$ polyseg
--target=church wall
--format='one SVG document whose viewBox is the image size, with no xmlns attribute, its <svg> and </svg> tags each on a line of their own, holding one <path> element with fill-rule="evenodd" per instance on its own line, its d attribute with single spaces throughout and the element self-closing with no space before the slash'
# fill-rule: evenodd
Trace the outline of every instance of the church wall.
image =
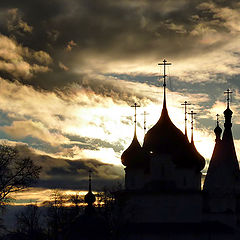
<svg viewBox="0 0 240 240">
<path fill-rule="evenodd" d="M 177 192 L 173 193 L 151 193 L 142 191 L 143 192 L 132 192 L 126 193 L 126 200 L 124 204 L 125 208 L 124 213 L 130 216 L 129 218 L 131 222 L 193 222 L 197 222 L 201 221 L 202 205 L 202 197 L 200 193 L 181 193 Z"/>
<path fill-rule="evenodd" d="M 131 169 L 125 168 L 125 188 L 128 190 L 140 189 L 143 188 L 146 183 L 147 179 L 147 175 L 143 172 L 145 171 L 141 169 Z"/>
<path fill-rule="evenodd" d="M 159 181 L 167 183 L 169 182 L 174 184 L 171 185 L 174 185 L 176 189 L 189 190 L 200 190 L 201 188 L 201 173 L 197 172 L 193 169 L 186 169 L 180 168 L 182 169 L 176 168 L 176 167 L 172 160 L 170 156 L 162 154 L 163 155 L 158 155 L 151 158 L 150 163 L 150 181 Z"/>
</svg>

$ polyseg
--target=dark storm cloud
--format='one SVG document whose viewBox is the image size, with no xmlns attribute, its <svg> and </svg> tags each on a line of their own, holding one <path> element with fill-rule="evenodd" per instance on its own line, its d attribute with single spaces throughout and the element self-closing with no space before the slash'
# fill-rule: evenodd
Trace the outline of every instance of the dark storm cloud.
<svg viewBox="0 0 240 240">
<path fill-rule="evenodd" d="M 61 88 L 73 82 L 83 84 L 85 73 L 80 74 L 66 73 L 66 69 L 77 68 L 79 73 L 87 69 L 95 69 L 95 62 L 88 59 L 102 60 L 110 62 L 121 61 L 129 61 L 147 57 L 157 59 L 161 56 L 178 59 L 210 51 L 226 43 L 220 39 L 210 44 L 202 44 L 198 42 L 202 37 L 203 31 L 214 31 L 224 34 L 230 31 L 225 24 L 226 19 L 216 14 L 210 6 L 221 9 L 227 6 L 230 10 L 238 6 L 236 1 L 225 2 L 221 1 L 204 2 L 187 0 L 183 1 L 149 1 L 143 0 L 139 1 L 125 0 L 120 1 L 102 0 L 89 1 L 83 0 L 77 1 L 73 0 L 69 1 L 65 0 L 43 1 L 38 0 L 32 1 L 17 1 L 10 0 L 1 3 L 0 13 L 12 9 L 18 9 L 19 18 L 25 23 L 33 28 L 28 35 L 15 36 L 22 44 L 36 50 L 43 50 L 49 53 L 54 60 L 55 65 L 52 72 L 38 75 L 33 81 L 24 83 L 51 90 L 53 88 Z M 7 35 L 14 35 L 14 31 L 9 32 L 7 26 L 1 25 L 1 31 Z M 93 87 L 94 83 L 88 83 Z"/>
<path fill-rule="evenodd" d="M 25 145 L 18 145 L 17 147 L 21 157 L 29 157 L 38 165 L 42 167 L 40 178 L 38 182 L 37 187 L 55 188 L 68 189 L 87 189 L 88 185 L 88 172 L 90 168 L 93 172 L 94 186 L 94 190 L 100 190 L 104 186 L 112 186 L 118 182 L 122 183 L 123 179 L 123 171 L 122 167 L 104 163 L 98 161 L 93 159 L 85 159 L 71 160 L 60 158 L 53 158 L 49 156 L 45 155 L 39 155 L 35 153 Z"/>
</svg>

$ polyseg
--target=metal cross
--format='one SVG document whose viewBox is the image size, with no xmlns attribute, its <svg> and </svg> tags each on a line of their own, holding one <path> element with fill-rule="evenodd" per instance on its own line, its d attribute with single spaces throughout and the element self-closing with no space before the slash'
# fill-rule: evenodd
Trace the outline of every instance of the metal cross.
<svg viewBox="0 0 240 240">
<path fill-rule="evenodd" d="M 158 65 L 163 65 L 164 67 L 164 72 L 163 77 L 164 83 L 163 81 L 164 93 L 164 99 L 165 101 L 166 93 L 166 75 L 167 77 L 166 72 L 166 67 L 167 65 L 171 65 L 171 63 L 167 63 L 167 59 L 166 61 L 164 58 L 163 63 L 158 63 Z"/>
<path fill-rule="evenodd" d="M 137 107 L 140 107 L 140 105 L 137 105 L 135 102 L 134 105 L 130 106 L 135 108 L 135 116 L 134 114 L 135 120 L 134 119 L 135 127 L 135 135 L 136 133 L 136 122 L 137 124 L 136 115 L 137 115 L 136 112 Z"/>
<path fill-rule="evenodd" d="M 184 118 L 185 122 L 185 136 L 187 136 L 187 106 L 190 105 L 192 105 L 186 101 L 185 100 L 183 104 L 180 105 L 184 105 L 185 115 L 185 120 Z"/>
<path fill-rule="evenodd" d="M 226 94 L 227 94 L 227 108 L 229 108 L 230 102 L 230 94 L 233 93 L 230 89 L 228 89 L 223 93 Z"/>
<path fill-rule="evenodd" d="M 148 114 L 145 110 L 144 113 L 141 115 L 144 115 L 144 137 L 146 133 L 146 115 L 149 115 L 149 112 Z"/>
<path fill-rule="evenodd" d="M 191 115 L 191 143 L 193 143 L 193 131 L 194 119 L 194 115 L 197 114 L 193 112 L 193 110 L 189 113 L 187 113 Z"/>
</svg>

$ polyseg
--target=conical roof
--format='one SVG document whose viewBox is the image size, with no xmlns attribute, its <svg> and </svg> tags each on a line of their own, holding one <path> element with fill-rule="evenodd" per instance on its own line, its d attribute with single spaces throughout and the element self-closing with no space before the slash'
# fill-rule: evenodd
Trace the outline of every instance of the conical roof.
<svg viewBox="0 0 240 240">
<path fill-rule="evenodd" d="M 239 177 L 239 166 L 237 158 L 234 144 L 231 127 L 232 127 L 231 119 L 232 115 L 233 112 L 231 111 L 229 107 L 227 107 L 227 108 L 224 112 L 225 119 L 223 136 L 222 139 L 222 149 L 223 149 L 222 153 L 222 157 L 224 160 L 225 166 L 228 170 L 229 171 L 229 175 L 231 175 L 237 178 Z"/>
<path fill-rule="evenodd" d="M 144 140 L 143 148 L 151 154 L 165 154 L 170 155 L 173 161 L 177 167 L 184 168 L 194 168 L 199 171 L 203 169 L 205 164 L 205 160 L 197 151 L 194 144 L 190 144 L 187 138 L 172 122 L 168 114 L 165 98 L 164 100 L 163 107 L 161 115 L 158 121 L 147 133 Z"/>
</svg>

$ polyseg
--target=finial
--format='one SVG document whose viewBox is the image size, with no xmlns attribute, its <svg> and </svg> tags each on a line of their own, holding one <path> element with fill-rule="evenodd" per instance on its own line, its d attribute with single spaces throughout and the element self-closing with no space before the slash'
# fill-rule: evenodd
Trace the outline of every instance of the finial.
<svg viewBox="0 0 240 240">
<path fill-rule="evenodd" d="M 218 127 L 219 125 L 219 116 L 221 115 L 217 114 L 216 113 L 217 121 L 216 119 L 217 123 L 216 121 Z"/>
<path fill-rule="evenodd" d="M 92 181 L 91 176 L 92 170 L 90 168 L 88 172 L 89 172 L 89 192 L 93 191 L 91 189 L 91 179 Z"/>
<path fill-rule="evenodd" d="M 185 122 L 185 135 L 187 138 L 187 105 L 192 105 L 186 101 L 185 100 L 183 104 L 180 105 L 184 105 L 185 115 L 185 120 L 184 118 Z"/>
<path fill-rule="evenodd" d="M 167 65 L 171 65 L 171 63 L 167 63 L 167 59 L 166 61 L 164 58 L 163 63 L 159 63 L 158 65 L 163 65 L 164 67 L 164 72 L 163 77 L 164 83 L 163 81 L 164 95 L 164 106 L 166 103 L 166 75 L 167 77 L 166 72 L 166 67 Z"/>
<path fill-rule="evenodd" d="M 227 102 L 227 108 L 229 108 L 230 102 L 230 94 L 234 93 L 229 89 L 228 89 L 223 93 L 227 95 L 227 100 L 226 98 Z"/>
<path fill-rule="evenodd" d="M 193 112 L 193 110 L 189 113 L 191 116 L 191 143 L 193 143 L 193 131 L 194 119 L 194 115 L 197 114 Z"/>
<path fill-rule="evenodd" d="M 134 137 L 136 134 L 136 123 L 137 125 L 136 114 L 137 116 L 136 111 L 137 107 L 139 107 L 141 106 L 136 104 L 138 103 L 134 103 L 134 105 L 130 106 L 135 108 L 135 112 L 134 117 L 135 117 L 134 124 L 135 125 L 134 130 Z"/>
<path fill-rule="evenodd" d="M 214 131 L 216 135 L 216 140 L 214 141 L 218 142 L 220 140 L 221 136 L 222 130 L 219 125 L 219 116 L 221 115 L 217 114 L 216 115 L 217 119 L 216 122 L 216 126 L 214 130 Z"/>
</svg>

